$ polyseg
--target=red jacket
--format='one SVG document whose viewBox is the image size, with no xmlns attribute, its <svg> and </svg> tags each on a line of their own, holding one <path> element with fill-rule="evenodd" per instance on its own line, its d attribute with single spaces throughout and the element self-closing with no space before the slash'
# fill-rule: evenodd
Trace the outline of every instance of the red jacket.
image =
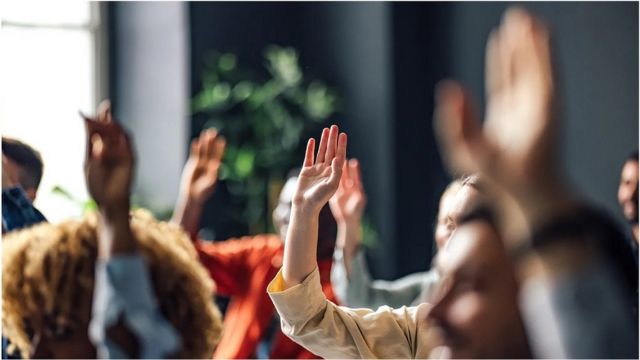
<svg viewBox="0 0 640 360">
<path fill-rule="evenodd" d="M 203 264 L 216 284 L 218 294 L 231 298 L 224 318 L 222 338 L 214 354 L 214 358 L 254 358 L 258 343 L 265 335 L 275 315 L 275 310 L 266 290 L 267 286 L 281 268 L 284 249 L 284 243 L 276 235 L 259 235 L 251 237 L 246 237 L 218 242 L 195 241 L 195 245 Z M 284 336 L 278 327 L 272 339 L 270 358 L 294 358 L 295 359 L 316 358 L 316 356 Z M 328 299 L 335 303 L 336 299 L 330 284 L 330 275 L 332 259 L 318 261 L 323 290 Z"/>
</svg>

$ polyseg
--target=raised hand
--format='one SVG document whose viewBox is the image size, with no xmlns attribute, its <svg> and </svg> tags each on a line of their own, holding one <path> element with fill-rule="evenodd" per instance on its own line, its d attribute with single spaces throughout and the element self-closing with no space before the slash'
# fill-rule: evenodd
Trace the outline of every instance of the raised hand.
<svg viewBox="0 0 640 360">
<path fill-rule="evenodd" d="M 547 30 L 539 21 L 520 8 L 507 9 L 499 29 L 492 33 L 487 44 L 486 61 L 486 84 L 487 100 L 484 126 L 480 125 L 469 97 L 460 85 L 450 81 L 444 82 L 438 86 L 436 97 L 435 126 L 443 156 L 453 173 L 481 173 L 489 183 L 493 183 L 496 197 L 500 199 L 502 209 L 508 218 L 503 222 L 513 224 L 514 231 L 507 231 L 520 237 L 534 225 L 571 206 L 572 201 L 565 188 L 558 169 L 555 139 L 558 125 L 553 118 L 553 107 L 554 85 L 550 54 L 549 37 Z"/>
<path fill-rule="evenodd" d="M 351 270 L 351 261 L 362 241 L 362 233 L 361 222 L 367 198 L 362 184 L 360 168 L 359 162 L 354 158 L 345 163 L 339 186 L 334 196 L 330 199 L 329 204 L 338 226 L 336 242 L 336 248 L 343 250 L 343 259 L 347 275 L 350 276 Z"/>
<path fill-rule="evenodd" d="M 106 100 L 99 105 L 97 118 L 91 118 L 81 114 L 84 119 L 87 136 L 85 162 L 84 167 L 85 179 L 89 193 L 96 202 L 100 212 L 98 232 L 98 257 L 105 260 L 116 254 L 134 253 L 137 247 L 130 228 L 129 217 L 130 199 L 134 165 L 133 149 L 130 138 L 123 128 L 112 118 L 110 101 Z"/>
<path fill-rule="evenodd" d="M 314 161 L 315 141 L 313 138 L 308 140 L 303 167 L 298 178 L 297 186 L 293 201 L 293 205 L 305 210 L 311 210 L 315 213 L 319 213 L 321 209 L 329 200 L 337 190 L 342 174 L 343 167 L 346 160 L 346 153 L 347 137 L 345 133 L 338 134 L 339 131 L 337 126 L 333 125 L 330 129 L 325 128 L 322 133 L 316 159 Z"/>
<path fill-rule="evenodd" d="M 367 199 L 362 183 L 359 163 L 356 159 L 352 159 L 345 163 L 338 188 L 334 196 L 330 199 L 329 204 L 332 212 L 335 218 L 338 223 L 360 223 L 366 203 Z"/>
<path fill-rule="evenodd" d="M 316 262 L 319 214 L 322 208 L 334 194 L 338 188 L 346 158 L 347 136 L 343 133 L 339 134 L 338 126 L 333 125 L 330 130 L 325 128 L 322 133 L 316 160 L 314 159 L 315 139 L 310 139 L 307 145 L 303 167 L 299 175 L 292 203 L 291 215 L 286 237 L 282 274 L 286 287 L 301 283 L 316 267 Z"/>
<path fill-rule="evenodd" d="M 219 169 L 221 165 L 226 143 L 224 138 L 221 137 L 215 129 L 211 129 L 202 132 L 200 136 L 192 141 L 190 155 L 183 170 L 181 184 L 181 196 L 187 197 L 187 200 L 195 204 L 203 204 L 210 197 L 214 190 L 217 182 Z"/>
<path fill-rule="evenodd" d="M 480 172 L 499 183 L 515 190 L 530 189 L 531 185 L 540 183 L 555 171 L 553 152 L 554 148 L 555 124 L 552 118 L 552 102 L 554 86 L 549 47 L 549 36 L 545 27 L 522 9 L 512 8 L 505 13 L 501 26 L 490 35 L 486 53 L 486 83 L 487 101 L 484 127 L 481 127 L 468 95 L 458 84 L 448 81 L 440 84 L 437 90 L 436 129 L 448 164 L 456 172 Z"/>
<path fill-rule="evenodd" d="M 129 137 L 120 124 L 113 120 L 111 113 L 111 106 L 107 100 L 100 104 L 97 118 L 90 118 L 83 115 L 87 134 L 86 153 L 84 168 L 87 187 L 90 195 L 96 202 L 101 210 L 125 211 L 128 215 L 134 163 L 133 151 Z"/>
</svg>

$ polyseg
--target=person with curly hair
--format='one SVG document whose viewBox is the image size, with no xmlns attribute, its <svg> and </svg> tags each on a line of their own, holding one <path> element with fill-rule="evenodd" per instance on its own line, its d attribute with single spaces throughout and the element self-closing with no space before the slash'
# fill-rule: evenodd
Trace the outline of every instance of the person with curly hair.
<svg viewBox="0 0 640 360">
<path fill-rule="evenodd" d="M 109 106 L 103 106 L 97 120 L 85 118 L 88 136 L 85 172 L 88 190 L 98 205 L 98 211 L 79 220 L 69 220 L 56 225 L 42 224 L 7 234 L 3 242 L 2 322 L 4 334 L 10 341 L 9 353 L 18 350 L 23 358 L 116 358 L 160 358 L 165 357 L 202 358 L 211 356 L 221 334 L 221 314 L 213 302 L 214 284 L 197 260 L 197 255 L 186 234 L 175 226 L 157 221 L 141 210 L 129 215 L 129 201 L 134 159 L 130 141 L 121 126 L 111 119 Z"/>
</svg>

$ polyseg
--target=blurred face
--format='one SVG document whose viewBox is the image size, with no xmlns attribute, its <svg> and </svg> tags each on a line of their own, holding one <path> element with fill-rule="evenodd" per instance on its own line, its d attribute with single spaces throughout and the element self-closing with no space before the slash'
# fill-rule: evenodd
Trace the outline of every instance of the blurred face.
<svg viewBox="0 0 640 360">
<path fill-rule="evenodd" d="M 639 172 L 638 162 L 631 160 L 626 162 L 622 170 L 618 192 L 618 200 L 624 216 L 629 223 L 638 224 L 638 170 Z"/>
<path fill-rule="evenodd" d="M 282 240 L 285 241 L 292 208 L 292 200 L 295 192 L 297 181 L 296 176 L 288 179 L 280 193 L 278 204 L 274 210 L 272 215 L 274 224 Z M 328 205 L 325 205 L 322 209 L 319 216 L 318 233 L 318 242 L 317 257 L 320 259 L 332 257 L 335 246 L 336 234 L 337 225 Z"/>
<path fill-rule="evenodd" d="M 29 324 L 32 324 L 31 351 L 30 358 L 96 358 L 96 350 L 89 338 L 88 333 L 89 323 L 80 324 L 78 323 L 68 324 L 67 326 L 59 327 L 54 326 L 53 321 L 40 314 L 34 314 L 30 319 Z"/>
<path fill-rule="evenodd" d="M 293 177 L 287 180 L 280 193 L 278 204 L 274 210 L 272 215 L 274 224 L 277 230 L 280 235 L 281 239 L 285 239 L 290 219 L 293 195 L 294 195 L 296 187 L 296 182 L 297 178 Z"/>
<path fill-rule="evenodd" d="M 23 172 L 23 168 L 15 162 L 7 157 L 3 155 L 2 157 L 3 165 L 3 171 L 6 171 L 8 176 L 11 180 L 11 181 L 17 185 L 20 181 L 21 175 Z M 35 200 L 36 194 L 37 189 L 31 187 L 27 187 L 21 184 L 22 187 L 30 201 L 32 202 Z"/>
<path fill-rule="evenodd" d="M 523 325 L 518 308 L 516 280 L 509 260 L 495 230 L 486 222 L 479 220 L 465 224 L 456 230 L 437 259 L 437 266 L 443 277 L 440 291 L 427 318 L 442 336 L 444 354 L 456 358 L 512 358 L 530 356 Z"/>
<path fill-rule="evenodd" d="M 448 189 L 443 193 L 439 204 L 436 227 L 435 229 L 434 236 L 438 250 L 442 249 L 450 235 L 451 231 L 448 227 L 447 218 L 448 220 L 448 209 L 459 187 L 457 187 L 452 189 Z"/>
<path fill-rule="evenodd" d="M 479 192 L 472 186 L 466 185 L 461 187 L 456 192 L 455 190 L 450 193 L 445 193 L 441 199 L 439 208 L 438 219 L 435 232 L 435 236 L 436 244 L 439 250 L 443 249 L 446 243 L 456 228 L 460 216 L 465 213 L 468 209 L 479 201 Z"/>
</svg>

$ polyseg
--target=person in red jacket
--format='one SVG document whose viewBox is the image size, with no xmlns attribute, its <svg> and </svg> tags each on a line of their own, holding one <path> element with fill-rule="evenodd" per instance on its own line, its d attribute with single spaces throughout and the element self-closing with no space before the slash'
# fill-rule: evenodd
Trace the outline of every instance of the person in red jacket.
<svg viewBox="0 0 640 360">
<path fill-rule="evenodd" d="M 197 237 L 204 203 L 213 193 L 226 142 L 215 130 L 206 130 L 192 142 L 190 155 L 183 171 L 179 196 L 172 221 L 181 225 L 190 235 L 198 252 L 201 261 L 216 284 L 217 294 L 230 297 L 230 301 L 224 318 L 222 338 L 214 354 L 213 358 L 252 358 L 257 356 L 259 344 L 267 344 L 269 358 L 318 358 L 282 334 L 273 305 L 266 291 L 266 287 L 282 265 L 284 242 L 290 215 L 292 197 L 295 190 L 297 174 L 291 174 L 280 194 L 279 203 L 273 213 L 273 220 L 280 235 L 263 234 L 222 241 L 204 241 Z M 323 290 L 329 300 L 337 302 L 330 283 L 331 264 L 336 237 L 336 221 L 327 205 L 320 215 L 318 251 L 318 262 Z"/>
</svg>

